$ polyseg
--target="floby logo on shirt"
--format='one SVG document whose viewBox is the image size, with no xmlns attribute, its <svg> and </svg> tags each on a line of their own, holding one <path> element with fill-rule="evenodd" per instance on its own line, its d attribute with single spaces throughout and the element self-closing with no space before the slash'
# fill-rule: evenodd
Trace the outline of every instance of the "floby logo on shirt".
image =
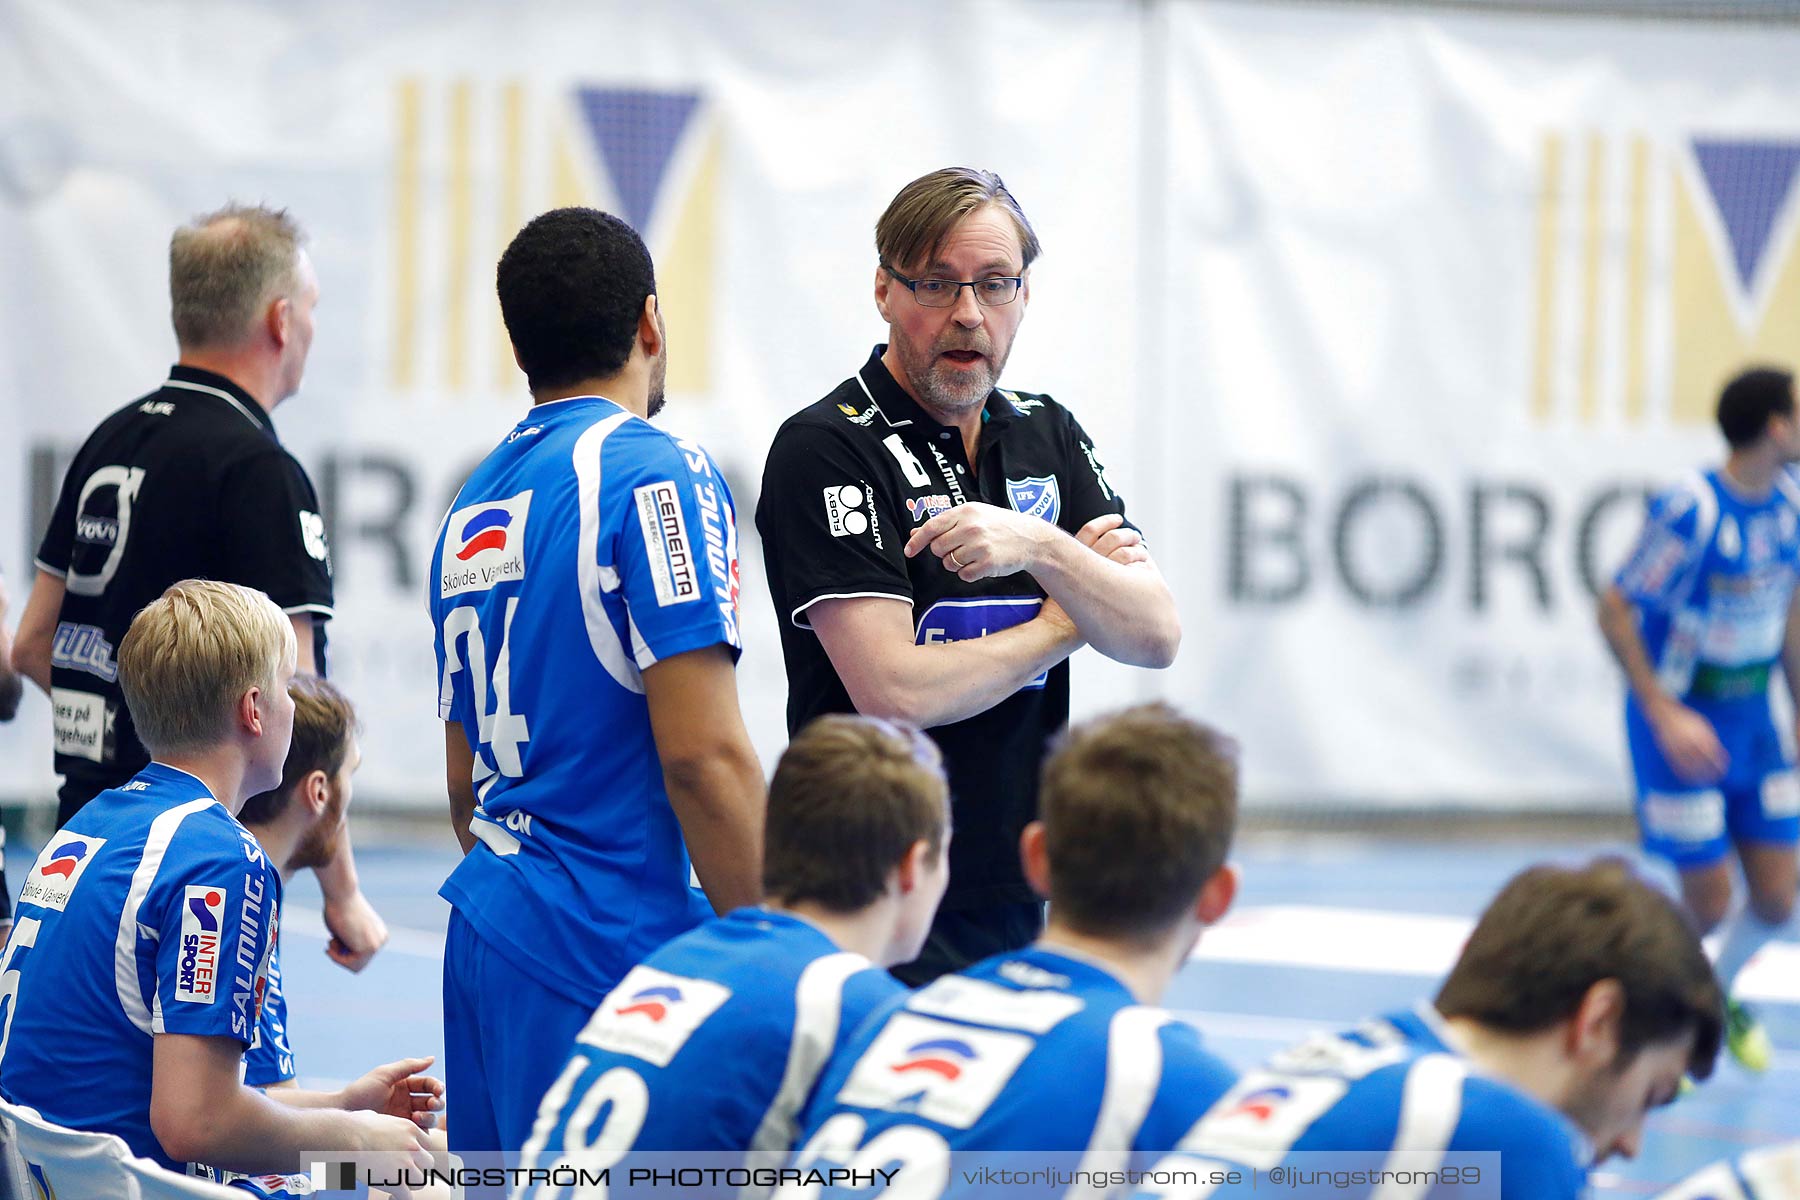
<svg viewBox="0 0 1800 1200">
<path fill-rule="evenodd" d="M 330 556 L 325 521 L 321 514 L 307 510 L 298 510 L 297 517 L 302 536 L 303 546 L 309 556 L 322 563 L 330 570 Z"/>
<path fill-rule="evenodd" d="M 1006 488 L 1009 502 L 1015 510 L 1025 515 L 1039 517 L 1053 524 L 1057 522 L 1060 515 L 1060 493 L 1056 476 L 1028 477 L 1023 480 L 1006 479 Z"/>
<path fill-rule="evenodd" d="M 665 480 L 635 488 L 634 495 L 649 566 L 659 607 L 694 601 L 701 597 L 694 547 L 688 532 L 678 490 L 673 480 Z"/>
<path fill-rule="evenodd" d="M 633 969 L 601 1005 L 576 1040 L 580 1043 L 635 1057 L 665 1068 L 694 1032 L 732 996 L 731 990 L 715 982 L 680 976 L 641 965 Z"/>
<path fill-rule="evenodd" d="M 857 536 L 867 532 L 869 528 L 868 518 L 861 510 L 865 497 L 864 489 L 855 485 L 841 485 L 823 489 L 823 498 L 829 531 L 833 537 Z"/>
<path fill-rule="evenodd" d="M 860 1058 L 835 1099 L 841 1105 L 914 1113 L 925 1119 L 960 1129 L 969 1129 L 992 1104 L 1037 1042 L 1023 1033 L 975 1028 L 904 1011 L 894 1014 Z"/>
<path fill-rule="evenodd" d="M 471 505 L 453 511 L 446 523 L 440 577 L 440 596 L 446 598 L 466 592 L 487 590 L 501 583 L 522 580 L 525 575 L 524 542 L 532 491 L 528 489 L 510 498 Z"/>
<path fill-rule="evenodd" d="M 1043 603 L 1042 597 L 1008 597 L 1003 596 L 940 601 L 930 607 L 920 618 L 915 634 L 915 644 L 923 646 L 970 640 L 1022 624 L 1036 616 Z M 1024 685 L 1025 689 L 1042 689 L 1047 683 L 1046 671 Z"/>
<path fill-rule="evenodd" d="M 19 902 L 63 912 L 68 900 L 79 880 L 107 839 L 65 834 L 54 836 L 40 854 L 21 890 Z"/>
<path fill-rule="evenodd" d="M 189 885 L 185 890 L 177 968 L 176 1001 L 211 1005 L 217 998 L 222 923 L 226 896 L 225 889 L 217 886 Z"/>
</svg>

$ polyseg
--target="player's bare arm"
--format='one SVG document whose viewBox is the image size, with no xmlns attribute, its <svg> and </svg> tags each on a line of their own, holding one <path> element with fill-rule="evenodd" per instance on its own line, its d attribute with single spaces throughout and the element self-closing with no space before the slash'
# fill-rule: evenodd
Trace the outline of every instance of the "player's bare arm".
<svg viewBox="0 0 1800 1200">
<path fill-rule="evenodd" d="M 14 640 L 11 659 L 13 669 L 20 675 L 30 680 L 48 697 L 51 689 L 52 643 L 64 594 L 64 583 L 61 578 L 39 568 Z"/>
<path fill-rule="evenodd" d="M 1048 598 L 1036 618 L 976 639 L 916 646 L 910 604 L 881 596 L 822 600 L 807 610 L 808 618 L 859 713 L 904 720 L 924 728 L 949 724 L 988 710 L 1067 657 L 1083 643 L 1074 623 L 1057 601 Z"/>
<path fill-rule="evenodd" d="M 9 721 L 16 715 L 23 691 L 22 677 L 12 668 L 12 638 L 6 624 L 8 603 L 4 585 L 0 582 L 0 722 Z"/>
<path fill-rule="evenodd" d="M 1146 553 L 1139 562 L 1122 563 L 1092 549 L 1091 541 L 1115 530 L 1120 519 L 1113 513 L 1096 520 L 1113 522 L 1084 539 L 1072 536 L 1044 520 L 993 505 L 975 503 L 956 506 L 915 529 L 905 548 L 910 558 L 928 549 L 966 582 L 1028 571 L 1073 619 L 1087 643 L 1112 659 L 1134 666 L 1164 668 L 1172 663 L 1180 641 L 1180 622 L 1173 596 Z"/>
<path fill-rule="evenodd" d="M 400 1161 L 422 1169 L 432 1164 L 419 1127 L 412 1120 L 373 1112 L 351 1112 L 333 1108 L 303 1109 L 270 1099 L 238 1082 L 244 1043 L 228 1037 L 164 1034 L 155 1037 L 150 1120 L 158 1141 L 171 1157 L 250 1174 L 301 1171 L 301 1153 L 325 1147 L 397 1154 Z"/>
<path fill-rule="evenodd" d="M 1658 680 L 1639 631 L 1637 610 L 1615 584 L 1603 591 L 1598 604 L 1598 622 L 1613 656 L 1627 676 L 1628 684 L 1644 711 L 1659 745 L 1673 767 L 1690 782 L 1707 783 L 1722 777 L 1728 765 L 1728 758 L 1716 732 L 1706 718 L 1667 693 Z M 1793 625 L 1790 619 L 1790 645 Z"/>
<path fill-rule="evenodd" d="M 474 753 L 468 743 L 466 733 L 459 722 L 448 720 L 445 724 L 445 782 L 449 803 L 452 829 L 465 855 L 478 843 L 469 826 L 476 806 L 473 781 Z"/>
<path fill-rule="evenodd" d="M 720 914 L 761 901 L 761 827 L 765 803 L 764 778 L 739 710 L 733 659 L 726 645 L 718 644 L 672 656 L 644 670 L 643 679 L 651 724 L 670 803 L 680 823 L 694 868 L 714 910 Z"/>
</svg>

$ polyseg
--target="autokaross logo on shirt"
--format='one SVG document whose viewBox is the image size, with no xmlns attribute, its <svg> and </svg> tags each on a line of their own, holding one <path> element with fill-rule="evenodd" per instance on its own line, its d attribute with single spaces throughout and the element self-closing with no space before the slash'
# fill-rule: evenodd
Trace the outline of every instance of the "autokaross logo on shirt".
<svg viewBox="0 0 1800 1200">
<path fill-rule="evenodd" d="M 823 489 L 823 502 L 829 531 L 833 537 L 846 537 L 870 535 L 877 548 L 883 548 L 884 544 L 872 491 L 865 480 L 855 484 L 834 485 Z"/>
</svg>

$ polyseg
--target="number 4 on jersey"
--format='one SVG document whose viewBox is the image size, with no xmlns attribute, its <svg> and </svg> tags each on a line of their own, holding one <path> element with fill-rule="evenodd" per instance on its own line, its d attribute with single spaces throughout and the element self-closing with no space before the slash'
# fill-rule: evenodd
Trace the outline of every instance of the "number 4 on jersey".
<svg viewBox="0 0 1800 1200">
<path fill-rule="evenodd" d="M 523 777 L 520 747 L 531 737 L 525 715 L 512 711 L 510 695 L 510 633 L 519 598 L 507 598 L 500 648 L 491 677 L 493 709 L 489 711 L 490 679 L 487 670 L 486 646 L 476 607 L 467 605 L 457 607 L 446 616 L 443 629 L 445 656 L 439 703 L 448 711 L 454 694 L 454 675 L 466 669 L 469 675 L 474 709 L 477 718 L 478 738 L 475 778 L 478 787 L 496 773 L 513 778 Z M 459 642 L 467 643 L 459 656 Z"/>
</svg>

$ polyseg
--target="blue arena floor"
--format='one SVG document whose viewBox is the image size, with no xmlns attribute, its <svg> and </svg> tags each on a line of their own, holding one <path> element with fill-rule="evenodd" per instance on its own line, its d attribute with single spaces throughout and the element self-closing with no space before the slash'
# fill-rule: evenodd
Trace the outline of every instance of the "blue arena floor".
<svg viewBox="0 0 1800 1200">
<path fill-rule="evenodd" d="M 1335 834 L 1298 837 L 1267 835 L 1246 841 L 1237 857 L 1243 878 L 1238 906 L 1178 977 L 1164 1004 L 1199 1025 L 1212 1047 L 1242 1067 L 1302 1037 L 1429 997 L 1472 918 L 1511 873 L 1537 860 L 1575 861 L 1623 846 L 1494 840 L 1404 841 Z M 447 831 L 440 842 L 380 843 L 361 838 L 358 855 L 364 886 L 394 931 L 391 944 L 361 975 L 350 976 L 326 959 L 317 888 L 309 874 L 290 887 L 284 920 L 284 961 L 293 1039 L 303 1084 L 329 1088 L 380 1062 L 410 1054 L 442 1054 L 440 964 L 447 907 L 434 893 L 457 856 Z M 1754 1078 L 1725 1060 L 1709 1083 L 1651 1118 L 1644 1153 L 1636 1162 L 1609 1162 L 1595 1178 L 1597 1197 L 1649 1196 L 1710 1161 L 1800 1136 L 1800 945 L 1791 935 L 1754 962 L 1743 980 L 1779 1047 L 1773 1070 Z M 12 880 L 26 870 L 36 847 L 7 848 Z"/>
</svg>

